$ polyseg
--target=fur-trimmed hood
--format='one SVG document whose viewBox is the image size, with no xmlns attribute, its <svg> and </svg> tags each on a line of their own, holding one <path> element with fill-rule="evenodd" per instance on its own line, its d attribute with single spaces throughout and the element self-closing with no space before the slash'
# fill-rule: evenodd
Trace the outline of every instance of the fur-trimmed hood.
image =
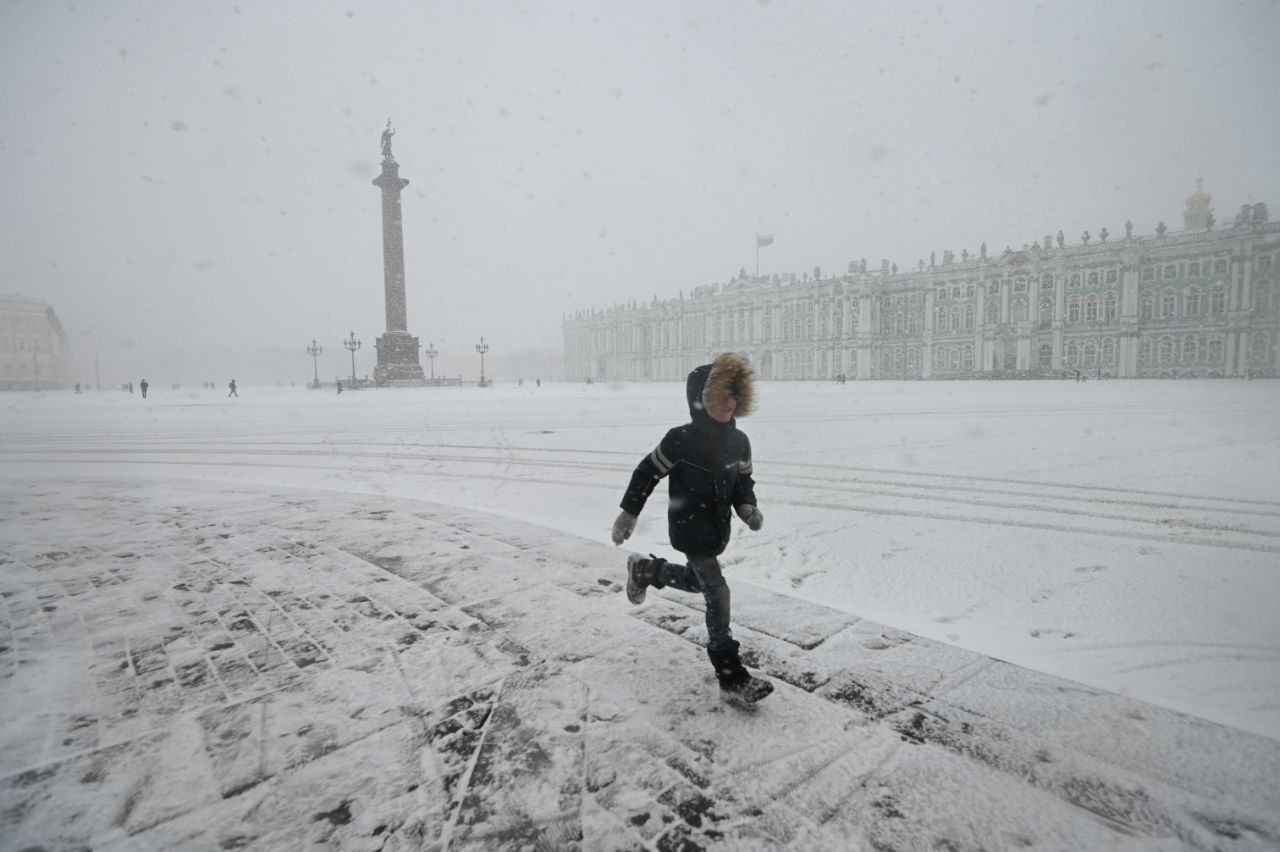
<svg viewBox="0 0 1280 852">
<path fill-rule="evenodd" d="M 708 408 L 714 408 L 730 395 L 737 399 L 735 418 L 749 416 L 754 410 L 755 405 L 754 376 L 752 368 L 745 356 L 730 352 L 719 355 L 712 364 L 697 367 L 689 375 L 687 383 L 687 395 L 691 416 L 696 421 L 701 419 L 712 420 L 706 412 Z"/>
</svg>

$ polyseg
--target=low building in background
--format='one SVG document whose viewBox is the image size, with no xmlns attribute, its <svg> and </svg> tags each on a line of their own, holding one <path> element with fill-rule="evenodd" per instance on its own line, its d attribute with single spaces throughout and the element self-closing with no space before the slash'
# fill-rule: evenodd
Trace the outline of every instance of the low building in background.
<svg viewBox="0 0 1280 852">
<path fill-rule="evenodd" d="M 1128 222 L 1121 237 L 1104 229 L 1068 242 L 1060 231 L 1033 244 L 989 255 L 984 243 L 977 254 L 945 252 L 902 272 L 887 261 L 869 271 L 865 260 L 850 263 L 848 273 L 831 278 L 815 268 L 812 274 L 759 277 L 743 271 L 732 281 L 693 288 L 690 296 L 580 312 L 564 319 L 565 362 L 568 379 L 683 380 L 689 370 L 728 349 L 747 353 L 763 380 L 1035 378 L 1072 376 L 1121 378 L 1276 377 L 1280 363 L 1277 341 L 1280 312 L 1275 261 L 1280 249 L 1280 222 L 1270 222 L 1266 204 L 1243 205 L 1231 224 L 1216 224 L 1209 195 L 1197 183 L 1183 214 L 1183 230 L 1170 231 L 1162 221 L 1151 234 L 1136 235 Z"/>
<path fill-rule="evenodd" d="M 0 295 L 0 390 L 29 390 L 63 388 L 69 385 L 69 346 L 65 332 L 52 307 L 42 300 L 30 298 L 20 295 Z"/>
</svg>

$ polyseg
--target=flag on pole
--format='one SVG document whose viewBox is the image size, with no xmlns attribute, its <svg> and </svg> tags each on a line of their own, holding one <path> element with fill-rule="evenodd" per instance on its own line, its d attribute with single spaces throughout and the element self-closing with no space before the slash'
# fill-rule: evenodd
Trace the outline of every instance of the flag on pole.
<svg viewBox="0 0 1280 852">
<path fill-rule="evenodd" d="M 772 245 L 773 241 L 773 238 L 771 234 L 767 234 L 763 235 L 757 234 L 757 247 L 764 247 Z"/>
</svg>

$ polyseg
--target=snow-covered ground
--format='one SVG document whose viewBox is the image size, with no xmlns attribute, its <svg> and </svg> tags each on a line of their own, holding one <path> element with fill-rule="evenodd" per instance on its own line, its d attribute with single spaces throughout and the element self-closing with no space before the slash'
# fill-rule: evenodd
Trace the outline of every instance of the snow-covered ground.
<svg viewBox="0 0 1280 852">
<path fill-rule="evenodd" d="M 604 543 L 631 469 L 669 427 L 687 419 L 682 383 L 333 392 L 249 387 L 232 400 L 219 391 L 153 389 L 149 398 L 106 392 L 0 395 L 0 567 L 11 635 L 0 712 L 6 733 L 0 748 L 6 822 L 30 842 L 45 840 L 50 812 L 19 792 L 40 780 L 54 797 L 70 795 L 43 767 L 146 738 L 166 712 L 142 701 L 140 714 L 85 710 L 98 727 L 88 743 L 63 708 L 84 690 L 81 673 L 117 654 L 132 676 L 131 618 L 154 618 L 191 640 L 188 664 L 204 664 L 198 632 L 174 620 L 213 608 L 192 589 L 262 588 L 294 635 L 260 651 L 329 666 L 290 713 L 304 719 L 330 695 L 350 695 L 360 667 L 336 665 L 379 645 L 348 620 L 377 635 L 379 618 L 327 615 L 359 648 L 338 650 L 302 615 L 324 610 L 336 582 L 363 588 L 359 572 L 390 565 L 406 625 L 424 611 L 447 611 L 454 626 L 514 631 L 488 645 L 422 642 L 432 657 L 395 663 L 421 703 L 434 690 L 502 703 L 484 688 L 499 677 L 510 695 L 561 706 L 567 720 L 593 701 L 622 705 L 664 689 L 698 693 L 710 672 L 696 650 L 654 658 L 606 645 L 618 637 L 643 645 L 649 623 L 697 639 L 696 601 L 669 590 L 636 611 L 618 593 L 624 554 Z M 911 679 L 922 660 L 963 673 L 963 714 L 992 700 L 988 657 L 1006 661 L 1004 684 L 1036 685 L 1035 672 L 1116 694 L 1116 718 L 1178 720 L 1181 713 L 1228 727 L 1190 758 L 1200 782 L 1213 770 L 1268 775 L 1280 750 L 1280 385 L 1275 382 L 763 383 L 758 414 L 739 423 L 752 439 L 764 530 L 752 534 L 739 524 L 724 560 L 743 646 L 783 679 L 887 719 L 873 705 Z M 192 812 L 197 775 L 176 779 L 165 797 L 153 791 L 163 771 L 129 773 L 115 796 L 108 842 Z M 858 635 L 854 625 L 881 625 L 855 647 L 885 654 L 918 636 L 921 657 L 876 663 L 887 686 L 879 699 L 824 685 L 840 664 L 834 635 Z M 787 750 L 829 719 L 783 690 L 771 700 L 765 794 Z M 587 677 L 544 669 L 537 684 L 522 666 L 533 647 L 556 659 L 586 660 L 574 641 L 627 668 L 614 696 Z M 291 686 L 250 663 L 242 685 L 217 681 L 224 720 L 197 702 L 205 732 L 232 725 L 238 687 L 255 701 Z M 1022 815 L 993 817 L 942 808 L 931 819 L 957 819 L 981 839 L 989 829 L 1014 832 L 988 845 L 1023 845 L 1043 806 L 1027 800 Z M 1186 722 L 1149 723 L 1165 732 L 1127 765 L 1127 781 L 1189 747 L 1181 731 L 1221 730 Z M 629 547 L 666 556 L 665 487 L 658 488 Z M 272 777 L 266 748 L 208 771 L 228 785 L 219 801 L 240 800 L 234 779 Z M 846 718 L 830 747 L 885 761 L 899 736 L 852 731 Z M 1279 843 L 1277 833 L 1237 817 L 1203 817 L 1212 837 Z M 1102 734 L 1120 724 L 1104 715 L 1058 720 L 1121 752 L 1136 734 Z M 782 660 L 766 637 L 823 657 L 820 677 Z M 760 838 L 823 845 L 826 818 Z M 347 540 L 373 554 L 351 567 L 314 554 Z M 461 798 L 446 829 L 422 832 L 445 847 L 467 819 Z M 559 582 L 583 592 L 537 606 L 520 603 Z M 329 827 L 379 818 L 343 805 L 319 822 Z M 183 687 L 180 643 L 153 644 Z M 729 729 L 713 724 L 684 738 L 707 743 L 706 761 Z M 968 803 L 972 777 L 928 794 Z M 1100 843 L 1077 825 L 1049 836 L 1071 844 Z M 305 588 L 270 553 L 307 565 Z M 1225 802 L 1255 817 L 1275 795 L 1258 790 L 1261 803 Z M 100 603 L 72 614 L 47 601 L 85 599 Z M 142 585 L 124 601 L 109 594 L 116 580 Z M 505 606 L 498 615 L 477 603 L 486 591 Z M 45 673 L 33 681 L 21 664 L 39 657 Z M 1146 830 L 1130 801 L 1122 825 Z M 902 791 L 876 814 L 907 810 Z M 687 802 L 661 800 L 690 825 Z M 156 766 L 184 762 L 157 745 Z M 1187 828 L 1171 846 L 1204 844 Z M 473 758 L 444 787 L 479 771 Z M 646 843 L 670 836 L 636 825 Z M 565 836 L 611 837 L 578 827 Z M 193 740 L 169 733 L 176 750 Z M 1213 789 L 1239 797 L 1227 780 Z M 524 650 L 507 660 L 515 635 Z M 641 782 L 624 795 L 644 799 Z"/>
</svg>

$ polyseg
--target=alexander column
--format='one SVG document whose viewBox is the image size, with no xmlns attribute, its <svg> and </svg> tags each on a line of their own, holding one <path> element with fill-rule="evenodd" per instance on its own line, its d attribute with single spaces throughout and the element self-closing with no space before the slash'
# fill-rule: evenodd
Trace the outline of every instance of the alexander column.
<svg viewBox="0 0 1280 852">
<path fill-rule="evenodd" d="M 400 192 L 410 181 L 399 177 L 398 164 L 392 155 L 391 142 L 394 133 L 389 119 L 381 137 L 382 173 L 371 182 L 382 189 L 382 212 L 386 333 L 376 339 L 377 361 L 374 376 L 376 385 L 423 383 L 425 379 L 420 363 L 418 338 L 408 334 L 405 301 L 405 275 Z"/>
</svg>

